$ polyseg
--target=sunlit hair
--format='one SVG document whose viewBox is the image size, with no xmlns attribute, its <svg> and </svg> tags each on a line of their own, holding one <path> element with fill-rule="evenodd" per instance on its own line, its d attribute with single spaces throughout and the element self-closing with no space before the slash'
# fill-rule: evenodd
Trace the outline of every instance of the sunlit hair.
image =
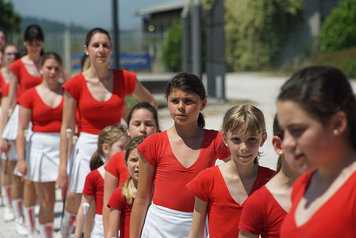
<svg viewBox="0 0 356 238">
<path fill-rule="evenodd" d="M 225 114 L 222 125 L 222 132 L 225 134 L 230 131 L 237 129 L 241 130 L 245 134 L 249 132 L 256 135 L 260 134 L 261 136 L 266 132 L 265 121 L 264 116 L 261 110 L 254 106 L 247 104 L 237 105 L 229 109 Z M 258 158 L 255 158 L 254 162 L 257 164 L 258 162 Z"/>
<path fill-rule="evenodd" d="M 137 110 L 141 109 L 145 109 L 151 112 L 154 120 L 156 124 L 157 130 L 159 130 L 159 126 L 158 115 L 156 108 L 152 106 L 152 105 L 147 102 L 140 102 L 136 104 L 131 108 L 127 118 L 127 124 L 129 125 L 130 122 L 132 118 L 133 113 Z"/>
<path fill-rule="evenodd" d="M 100 28 L 96 27 L 98 28 L 94 28 L 89 31 L 86 36 L 85 41 L 85 45 L 88 47 L 91 40 L 94 35 L 98 33 L 105 34 L 108 38 L 111 43 L 111 38 L 109 34 L 105 29 Z"/>
<path fill-rule="evenodd" d="M 135 197 L 132 191 L 131 186 L 131 182 L 133 179 L 131 176 L 129 179 L 125 181 L 122 185 L 122 195 L 125 197 L 127 204 L 131 205 L 133 202 L 133 200 Z M 125 161 L 126 165 L 131 153 L 138 145 L 142 143 L 145 137 L 141 136 L 135 138 L 130 141 L 126 148 L 125 155 Z"/>
<path fill-rule="evenodd" d="M 93 154 L 90 161 L 90 169 L 93 170 L 98 168 L 104 164 L 105 159 L 105 155 L 103 150 L 102 147 L 105 143 L 110 148 L 117 141 L 123 136 L 129 137 L 124 126 L 119 124 L 116 125 L 112 126 L 108 126 L 101 130 L 101 131 L 98 137 L 97 148 L 97 149 Z"/>
<path fill-rule="evenodd" d="M 31 24 L 33 25 L 29 25 L 25 30 L 24 35 L 24 41 L 27 42 L 39 41 L 43 42 L 45 41 L 45 37 L 41 27 L 40 26 L 36 24 Z"/>
<path fill-rule="evenodd" d="M 180 73 L 173 77 L 171 81 L 167 84 L 166 88 L 165 93 L 167 99 L 172 91 L 176 89 L 179 89 L 186 92 L 197 94 L 200 98 L 201 100 L 205 100 L 207 97 L 205 88 L 203 83 L 201 79 L 197 76 L 193 74 L 182 72 L 184 73 Z M 204 128 L 205 124 L 205 120 L 203 115 L 200 111 L 197 121 L 198 125 L 202 128 Z"/>
<path fill-rule="evenodd" d="M 285 83 L 282 87 L 278 97 L 278 101 L 293 101 L 312 117 L 321 123 L 326 125 L 331 117 L 341 110 L 346 114 L 348 123 L 348 134 L 350 143 L 356 150 L 356 100 L 351 85 L 345 75 L 339 70 L 333 67 L 321 66 L 314 66 L 305 68 L 297 72 L 288 80 Z"/>
<path fill-rule="evenodd" d="M 60 55 L 58 53 L 54 52 L 48 52 L 46 53 L 45 53 L 41 59 L 40 65 L 43 66 L 48 59 L 52 59 L 56 60 L 62 67 L 62 59 Z"/>
</svg>

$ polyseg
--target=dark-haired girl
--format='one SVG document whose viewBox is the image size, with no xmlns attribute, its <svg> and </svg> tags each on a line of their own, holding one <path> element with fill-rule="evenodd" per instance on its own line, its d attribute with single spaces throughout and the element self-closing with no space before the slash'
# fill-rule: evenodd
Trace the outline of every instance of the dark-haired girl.
<svg viewBox="0 0 356 238">
<path fill-rule="evenodd" d="M 62 126 L 61 130 L 60 157 L 59 175 L 57 180 L 57 184 L 62 190 L 63 197 L 67 192 L 67 199 L 62 230 L 63 237 L 68 237 L 68 225 L 77 212 L 79 206 L 86 175 L 90 172 L 89 163 L 90 158 L 97 148 L 97 140 L 99 132 L 107 126 L 120 123 L 126 95 L 132 94 L 142 101 L 148 102 L 156 107 L 156 102 L 151 94 L 136 78 L 136 74 L 123 70 L 115 70 L 110 69 L 110 57 L 113 46 L 109 34 L 106 30 L 99 28 L 94 28 L 88 32 L 85 40 L 84 51 L 88 56 L 90 64 L 88 69 L 70 79 L 63 85 L 64 93 L 64 102 Z M 69 127 L 75 132 L 75 111 L 77 110 L 79 114 L 80 134 L 71 159 L 70 171 L 67 171 L 67 160 L 66 155 L 67 149 L 67 138 L 66 131 Z"/>
<path fill-rule="evenodd" d="M 292 195 L 292 206 L 282 225 L 281 232 L 281 237 L 356 237 L 356 115 L 356 102 L 354 93 L 349 82 L 343 73 L 336 68 L 321 66 L 316 66 L 303 69 L 297 72 L 283 85 L 279 94 L 277 103 L 278 119 L 285 132 L 282 146 L 290 153 L 299 171 L 304 174 L 297 179 L 293 186 Z"/>
<path fill-rule="evenodd" d="M 166 94 L 169 110 L 175 125 L 167 130 L 147 137 L 137 148 L 141 155 L 139 184 L 132 211 L 130 229 L 130 237 L 187 237 L 191 224 L 194 205 L 194 195 L 184 186 L 203 169 L 213 166 L 217 158 L 224 159 L 228 157 L 230 153 L 224 144 L 221 135 L 218 131 L 204 129 L 204 119 L 201 111 L 205 108 L 207 101 L 204 85 L 198 77 L 192 74 L 180 73 L 169 82 L 166 88 Z M 155 184 L 152 204 L 151 202 L 153 180 Z"/>
</svg>

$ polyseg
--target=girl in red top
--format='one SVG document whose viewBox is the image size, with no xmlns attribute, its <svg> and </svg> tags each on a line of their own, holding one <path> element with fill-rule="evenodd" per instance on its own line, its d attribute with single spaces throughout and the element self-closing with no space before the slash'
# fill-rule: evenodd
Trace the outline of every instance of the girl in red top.
<svg viewBox="0 0 356 238">
<path fill-rule="evenodd" d="M 174 126 L 166 131 L 148 136 L 143 143 L 137 147 L 141 155 L 140 162 L 140 174 L 138 190 L 133 207 L 130 225 L 130 237 L 144 237 L 186 237 L 189 231 L 194 207 L 194 195 L 184 186 L 204 168 L 212 167 L 218 158 L 225 159 L 229 156 L 229 152 L 222 140 L 221 134 L 217 131 L 203 129 L 205 122 L 201 112 L 205 108 L 207 101 L 204 85 L 198 77 L 192 74 L 180 73 L 169 82 L 166 88 L 166 93 L 169 111 L 174 122 Z M 150 206 L 154 184 L 153 201 Z"/>
<path fill-rule="evenodd" d="M 277 114 L 274 119 L 273 128 L 274 137 L 272 139 L 272 143 L 275 151 L 279 156 L 277 167 L 277 174 L 266 184 L 249 196 L 243 208 L 239 224 L 240 231 L 239 236 L 244 238 L 255 237 L 273 237 L 278 238 L 281 225 L 291 206 L 290 196 L 293 183 L 300 174 L 296 169 L 295 163 L 291 159 L 290 153 L 282 148 L 282 143 L 284 131 L 281 128 L 278 123 Z M 263 198 L 263 203 L 260 199 Z"/>
<path fill-rule="evenodd" d="M 351 85 L 343 73 L 336 68 L 321 66 L 307 67 L 297 72 L 282 86 L 277 103 L 278 119 L 285 132 L 282 146 L 292 154 L 292 158 L 296 164 L 300 172 L 304 173 L 293 185 L 292 196 L 292 206 L 282 225 L 281 232 L 281 237 L 356 237 L 356 112 L 356 101 Z"/>
<path fill-rule="evenodd" d="M 90 172 L 89 163 L 91 155 L 97 150 L 97 139 L 100 131 L 107 126 L 120 123 L 122 116 L 122 111 L 126 95 L 132 94 L 140 100 L 148 102 L 156 107 L 156 103 L 153 97 L 149 92 L 136 78 L 136 74 L 123 70 L 110 69 L 110 57 L 112 50 L 112 45 L 109 34 L 106 30 L 99 28 L 94 28 L 87 33 L 84 48 L 85 54 L 88 54 L 90 65 L 88 69 L 70 79 L 63 85 L 64 93 L 64 99 L 63 118 L 61 132 L 59 176 L 58 174 L 57 184 L 62 190 L 62 197 L 66 194 L 68 189 L 65 206 L 65 211 L 62 229 L 62 237 L 68 237 L 68 226 L 70 219 L 76 215 L 79 206 L 86 175 Z M 67 171 L 67 160 L 66 156 L 67 146 L 67 140 L 66 129 L 71 128 L 74 132 L 75 122 L 75 111 L 77 108 L 80 118 L 80 134 L 70 162 L 71 162 L 70 171 Z M 67 175 L 70 174 L 70 181 Z"/>
<path fill-rule="evenodd" d="M 127 133 L 131 138 L 135 138 L 139 136 L 147 136 L 155 133 L 159 131 L 158 116 L 157 111 L 153 106 L 146 102 L 140 102 L 133 106 L 130 111 L 128 115 L 127 122 Z M 111 157 L 109 161 L 105 167 L 104 192 L 103 217 L 104 229 L 104 233 L 107 229 L 109 210 L 107 203 L 112 193 L 118 188 L 119 184 L 121 184 L 129 178 L 124 159 L 125 155 L 124 151 L 118 153 Z"/>
<path fill-rule="evenodd" d="M 59 162 L 59 134 L 61 123 L 63 103 L 62 90 L 59 83 L 59 79 L 62 68 L 62 62 L 60 56 L 53 52 L 45 54 L 41 61 L 40 70 L 43 76 L 42 82 L 37 86 L 28 90 L 21 95 L 19 99 L 20 110 L 19 111 L 19 124 L 18 135 L 16 139 L 16 147 L 18 158 L 17 170 L 28 180 L 34 182 L 35 189 L 40 205 L 40 209 L 38 217 L 40 226 L 41 237 L 52 237 L 53 229 L 55 194 L 55 181 L 57 177 Z M 26 140 L 25 135 L 25 130 L 27 130 L 30 122 L 32 122 L 32 129 L 33 133 L 30 137 L 28 147 L 25 155 Z M 31 226 L 30 235 L 35 236 L 35 227 L 34 216 L 29 218 Z M 37 199 L 33 199 L 33 204 L 26 207 L 31 207 L 35 205 Z"/>
<path fill-rule="evenodd" d="M 102 218 L 103 197 L 104 187 L 104 172 L 105 174 L 104 166 L 112 155 L 117 153 L 125 149 L 129 141 L 129 138 L 124 127 L 121 125 L 116 125 L 114 126 L 108 126 L 101 131 L 98 138 L 98 148 L 91 158 L 90 165 L 91 172 L 87 175 L 82 197 L 81 204 L 88 203 L 90 204 L 89 210 L 96 207 L 95 221 L 93 229 L 90 228 L 94 217 L 90 217 L 90 211 L 86 224 L 91 224 L 85 227 L 85 234 L 91 234 L 91 237 L 104 237 Z M 75 236 L 77 237 L 81 237 L 83 222 L 83 209 L 79 209 L 77 214 Z"/>
<path fill-rule="evenodd" d="M 207 169 L 198 174 L 194 179 L 187 184 L 187 188 L 195 195 L 195 202 L 193 219 L 189 237 L 203 237 L 206 218 L 208 215 L 209 229 L 209 237 L 237 237 L 239 232 L 238 227 L 241 212 L 245 201 L 249 195 L 262 186 L 274 175 L 274 171 L 258 165 L 259 148 L 262 147 L 267 137 L 263 113 L 256 107 L 249 105 L 238 105 L 228 110 L 224 117 L 222 127 L 223 138 L 231 153 L 231 160 L 224 164 Z"/>
<path fill-rule="evenodd" d="M 106 237 L 110 238 L 113 237 L 118 237 L 118 231 L 120 231 L 120 237 L 127 238 L 129 237 L 130 221 L 130 217 L 132 205 L 136 194 L 138 182 L 139 172 L 139 156 L 138 151 L 136 147 L 145 139 L 141 136 L 131 140 L 126 149 L 125 158 L 125 163 L 130 177 L 118 188 L 113 192 L 107 205 L 110 209 L 109 218 L 108 231 Z"/>
</svg>

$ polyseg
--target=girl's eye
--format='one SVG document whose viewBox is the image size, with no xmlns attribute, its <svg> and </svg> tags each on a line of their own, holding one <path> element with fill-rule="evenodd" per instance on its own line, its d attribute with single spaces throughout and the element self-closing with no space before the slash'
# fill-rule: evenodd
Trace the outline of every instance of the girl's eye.
<svg viewBox="0 0 356 238">
<path fill-rule="evenodd" d="M 238 144 L 242 141 L 238 138 L 234 137 L 230 139 L 232 140 L 231 141 L 236 144 Z"/>
<path fill-rule="evenodd" d="M 292 136 L 295 138 L 297 138 L 301 136 L 303 134 L 304 130 L 305 129 L 297 128 L 295 129 L 290 129 L 289 132 L 291 135 Z"/>
<path fill-rule="evenodd" d="M 179 102 L 178 99 L 171 99 L 170 102 L 174 104 L 177 104 Z"/>
</svg>

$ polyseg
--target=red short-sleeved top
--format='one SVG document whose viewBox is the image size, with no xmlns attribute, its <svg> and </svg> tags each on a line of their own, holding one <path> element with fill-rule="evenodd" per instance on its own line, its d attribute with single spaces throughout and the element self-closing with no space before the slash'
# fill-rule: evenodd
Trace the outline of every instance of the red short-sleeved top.
<svg viewBox="0 0 356 238">
<path fill-rule="evenodd" d="M 113 70 L 114 82 L 112 95 L 110 99 L 104 102 L 101 102 L 95 99 L 90 92 L 87 86 L 86 80 L 83 74 L 81 73 L 73 77 L 62 85 L 63 89 L 67 91 L 77 102 L 77 109 L 79 113 L 80 123 L 79 121 L 81 132 L 93 134 L 99 134 L 101 130 L 107 126 L 120 123 L 126 95 L 133 93 L 136 85 L 136 74 L 125 70 Z"/>
<path fill-rule="evenodd" d="M 87 175 L 83 191 L 83 194 L 87 195 L 94 196 L 96 204 L 96 214 L 102 215 L 103 202 L 104 184 L 104 180 L 100 173 L 96 168 L 95 170 L 93 170 Z"/>
<path fill-rule="evenodd" d="M 259 235 L 263 238 L 278 238 L 280 233 L 280 229 L 283 221 L 287 213 L 280 205 L 275 199 L 271 193 L 266 186 L 262 186 L 262 187 L 249 196 L 244 205 L 241 216 L 239 225 L 239 229 L 252 234 Z"/>
<path fill-rule="evenodd" d="M 17 59 L 9 67 L 11 71 L 15 74 L 18 79 L 19 90 L 18 91 L 17 98 L 28 89 L 29 89 L 36 86 L 42 82 L 42 77 L 40 76 L 36 77 L 31 75 L 27 70 L 24 64 L 21 59 Z"/>
<path fill-rule="evenodd" d="M 208 203 L 207 211 L 209 224 L 209 237 L 238 237 L 239 231 L 238 227 L 241 213 L 244 203 L 242 204 L 237 203 L 232 197 L 227 187 L 224 179 L 218 166 L 206 169 L 201 172 L 191 181 L 187 184 L 187 188 L 196 196 L 200 199 Z M 257 177 L 251 190 L 249 195 L 269 181 L 269 180 L 275 173 L 273 170 L 259 166 Z"/>
<path fill-rule="evenodd" d="M 18 101 L 19 104 L 31 110 L 31 119 L 33 126 L 32 131 L 37 132 L 42 132 L 55 133 L 60 132 L 61 124 L 62 120 L 63 102 L 63 96 L 60 103 L 57 107 L 51 107 L 44 103 L 44 102 L 38 93 L 35 86 L 34 88 L 29 89 L 23 93 L 20 97 Z"/>
<path fill-rule="evenodd" d="M 292 206 L 289 212 L 283 221 L 280 233 L 281 237 L 291 238 L 296 237 L 322 237 L 324 238 L 331 237 L 356 238 L 356 173 L 355 171 L 346 181 L 335 193 L 331 198 L 322 205 L 307 222 L 298 227 L 295 222 L 295 216 L 296 208 L 308 188 L 313 172 L 302 175 L 296 181 L 293 186 L 292 195 Z"/>
<path fill-rule="evenodd" d="M 2 96 L 8 96 L 9 92 L 9 88 L 10 84 L 9 83 L 5 83 L 1 89 L 0 88 Z M 17 88 L 17 96 L 19 92 L 19 88 Z"/>
<path fill-rule="evenodd" d="M 125 197 L 122 196 L 122 192 L 121 188 L 117 188 L 112 194 L 109 201 L 107 206 L 115 209 L 121 211 L 120 222 L 119 226 L 120 232 L 120 238 L 122 237 L 125 238 L 129 238 L 130 224 L 130 217 L 131 213 L 132 205 L 127 204 Z"/>
<path fill-rule="evenodd" d="M 137 148 L 147 161 L 155 167 L 155 174 L 154 183 L 155 187 L 153 197 L 154 204 L 169 208 L 177 211 L 192 212 L 194 208 L 194 194 L 189 191 L 185 185 L 190 181 L 201 171 L 209 167 L 214 166 L 215 162 L 218 158 L 223 159 L 227 158 L 230 154 L 229 150 L 223 142 L 221 134 L 217 131 L 204 129 L 204 136 L 199 155 L 195 163 L 188 168 L 185 168 L 176 158 L 171 148 L 167 133 L 167 131 L 165 131 L 148 136 Z"/>
<path fill-rule="evenodd" d="M 6 83 L 2 74 L 1 69 L 0 71 L 0 106 L 1 104 L 1 97 L 3 94 L 2 89 L 5 85 Z"/>
<path fill-rule="evenodd" d="M 130 177 L 129 173 L 128 173 L 124 158 L 125 154 L 125 152 L 124 151 L 120 151 L 111 157 L 107 164 L 104 167 L 106 171 L 107 171 L 118 179 L 118 184 L 120 185 Z"/>
</svg>

